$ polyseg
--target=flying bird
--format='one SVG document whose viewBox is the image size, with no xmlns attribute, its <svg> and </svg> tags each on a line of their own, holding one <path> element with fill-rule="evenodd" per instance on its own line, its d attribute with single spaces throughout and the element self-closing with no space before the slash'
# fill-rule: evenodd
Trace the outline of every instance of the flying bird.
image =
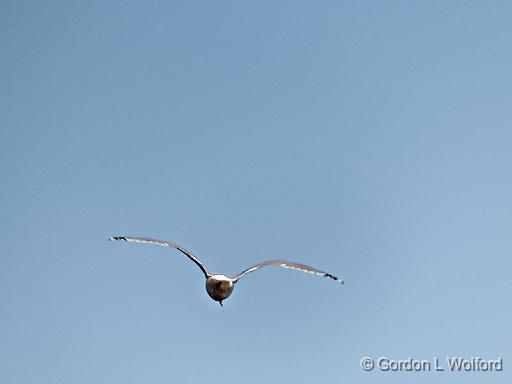
<svg viewBox="0 0 512 384">
<path fill-rule="evenodd" d="M 229 297 L 240 278 L 265 266 L 276 265 L 283 268 L 296 270 L 331 279 L 339 283 L 343 284 L 343 280 L 331 274 L 306 265 L 285 260 L 279 259 L 275 259 L 267 260 L 249 267 L 244 270 L 234 277 L 230 277 L 226 275 L 212 273 L 207 270 L 197 257 L 180 245 L 173 242 L 166 241 L 145 237 L 135 237 L 115 236 L 108 239 L 113 240 L 140 243 L 156 244 L 161 246 L 175 248 L 186 256 L 199 267 L 205 276 L 206 282 L 206 291 L 212 299 L 219 302 L 222 307 L 224 300 Z"/>
</svg>

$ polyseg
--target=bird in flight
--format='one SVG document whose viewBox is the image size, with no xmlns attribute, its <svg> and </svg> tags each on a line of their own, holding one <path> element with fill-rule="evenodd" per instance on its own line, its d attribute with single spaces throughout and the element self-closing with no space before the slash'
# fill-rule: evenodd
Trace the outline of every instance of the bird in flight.
<svg viewBox="0 0 512 384">
<path fill-rule="evenodd" d="M 284 268 L 296 270 L 320 276 L 329 278 L 339 283 L 343 284 L 343 280 L 331 274 L 303 264 L 288 261 L 280 259 L 275 259 L 267 260 L 249 267 L 244 270 L 234 277 L 230 277 L 222 274 L 215 274 L 208 271 L 199 260 L 190 252 L 178 244 L 171 242 L 145 237 L 135 237 L 115 236 L 109 238 L 109 240 L 124 241 L 129 242 L 154 244 L 166 247 L 170 247 L 176 249 L 185 255 L 199 267 L 203 273 L 206 279 L 206 291 L 212 299 L 219 302 L 222 307 L 222 301 L 230 296 L 234 288 L 234 285 L 238 282 L 240 278 L 265 266 L 273 265 L 277 265 Z"/>
</svg>

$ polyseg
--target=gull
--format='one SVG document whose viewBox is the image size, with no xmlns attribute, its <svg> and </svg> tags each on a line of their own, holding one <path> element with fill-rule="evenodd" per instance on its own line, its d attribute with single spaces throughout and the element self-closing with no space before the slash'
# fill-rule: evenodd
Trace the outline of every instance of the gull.
<svg viewBox="0 0 512 384">
<path fill-rule="evenodd" d="M 192 253 L 176 243 L 168 241 L 154 239 L 147 237 L 137 237 L 113 236 L 108 240 L 124 241 L 128 242 L 154 244 L 165 247 L 175 248 L 186 256 L 200 268 L 206 279 L 206 290 L 208 294 L 213 300 L 218 301 L 222 307 L 223 305 L 222 301 L 229 297 L 240 278 L 265 266 L 276 265 L 288 269 L 296 270 L 331 279 L 343 285 L 343 280 L 331 274 L 306 265 L 285 260 L 279 259 L 273 259 L 264 261 L 247 268 L 234 277 L 230 277 L 223 274 L 216 274 L 209 272 L 199 260 Z"/>
</svg>

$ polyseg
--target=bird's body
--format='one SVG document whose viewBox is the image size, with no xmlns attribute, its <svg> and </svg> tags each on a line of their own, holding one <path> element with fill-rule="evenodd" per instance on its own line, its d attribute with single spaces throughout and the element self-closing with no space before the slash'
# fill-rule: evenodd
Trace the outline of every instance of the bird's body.
<svg viewBox="0 0 512 384">
<path fill-rule="evenodd" d="M 211 274 L 194 255 L 176 243 L 160 240 L 144 237 L 131 237 L 117 236 L 108 238 L 111 240 L 117 240 L 131 242 L 156 244 L 162 246 L 175 248 L 184 254 L 200 268 L 204 275 L 206 280 L 206 290 L 208 294 L 213 300 L 218 301 L 222 306 L 222 301 L 230 296 L 236 284 L 240 278 L 247 274 L 255 271 L 265 266 L 272 265 L 278 265 L 287 269 L 293 269 L 332 279 L 343 285 L 343 281 L 335 276 L 306 265 L 279 259 L 274 259 L 265 261 L 250 267 L 246 269 L 233 278 L 222 274 Z"/>
<path fill-rule="evenodd" d="M 219 302 L 222 306 L 222 301 L 229 297 L 232 292 L 234 287 L 234 283 L 232 279 L 224 275 L 214 275 L 206 278 L 206 288 L 207 292 L 212 299 Z"/>
</svg>

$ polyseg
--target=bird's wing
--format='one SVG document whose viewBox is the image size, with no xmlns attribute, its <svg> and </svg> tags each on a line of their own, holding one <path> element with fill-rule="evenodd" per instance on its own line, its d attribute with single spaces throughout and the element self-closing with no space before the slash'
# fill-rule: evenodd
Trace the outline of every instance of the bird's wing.
<svg viewBox="0 0 512 384">
<path fill-rule="evenodd" d="M 284 268 L 288 269 L 292 269 L 316 275 L 318 276 L 331 278 L 339 283 L 343 284 L 343 280 L 331 274 L 303 264 L 288 261 L 279 259 L 272 259 L 259 263 L 248 268 L 243 271 L 233 278 L 235 282 L 239 280 L 242 276 L 255 271 L 265 266 L 273 265 L 277 265 Z"/>
<path fill-rule="evenodd" d="M 144 243 L 155 244 L 166 247 L 170 247 L 174 248 L 178 250 L 184 254 L 198 266 L 202 271 L 207 278 L 210 274 L 207 270 L 202 264 L 194 255 L 184 248 L 178 244 L 171 242 L 144 237 L 133 237 L 115 236 L 109 238 L 109 240 L 128 241 L 126 242 Z"/>
</svg>

